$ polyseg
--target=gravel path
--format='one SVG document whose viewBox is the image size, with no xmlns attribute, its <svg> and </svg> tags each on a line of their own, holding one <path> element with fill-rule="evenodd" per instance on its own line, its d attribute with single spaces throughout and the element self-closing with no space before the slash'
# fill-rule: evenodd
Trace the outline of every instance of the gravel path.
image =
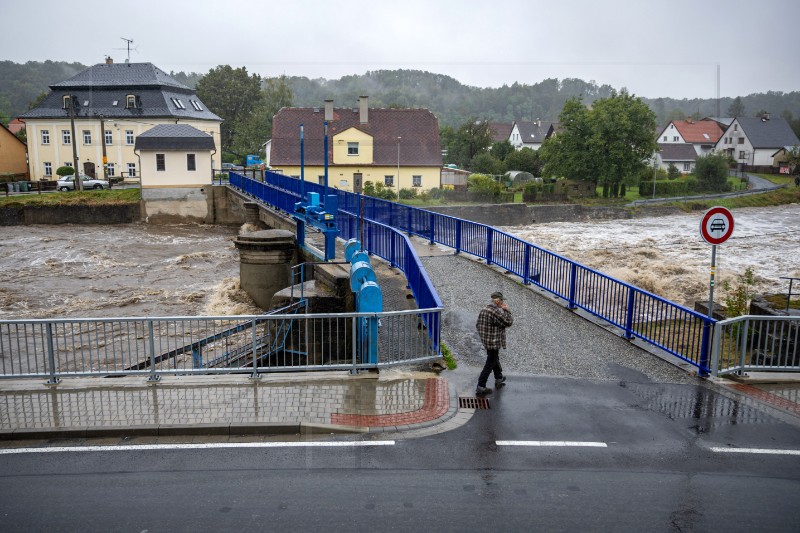
<svg viewBox="0 0 800 533">
<path fill-rule="evenodd" d="M 517 281 L 516 276 L 506 275 L 475 261 L 456 255 L 422 257 L 423 263 L 441 298 L 445 308 L 443 323 L 443 340 L 450 347 L 459 362 L 475 368 L 482 367 L 485 355 L 475 329 L 475 323 L 480 309 L 489 302 L 489 296 L 495 289 L 503 292 L 514 315 L 515 323 L 508 331 L 508 350 L 501 351 L 501 362 L 508 373 L 629 381 L 634 382 L 680 383 L 699 383 L 699 378 L 639 348 L 622 338 L 579 316 Z"/>
</svg>

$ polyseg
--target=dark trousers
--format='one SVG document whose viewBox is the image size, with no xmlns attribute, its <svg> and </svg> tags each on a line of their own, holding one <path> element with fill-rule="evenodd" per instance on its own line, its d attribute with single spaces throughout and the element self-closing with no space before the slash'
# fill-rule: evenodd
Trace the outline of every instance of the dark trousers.
<svg viewBox="0 0 800 533">
<path fill-rule="evenodd" d="M 499 349 L 490 350 L 492 349 L 487 349 L 487 358 L 484 367 L 479 376 L 478 386 L 485 387 L 489 376 L 492 371 L 496 380 L 502 377 L 502 369 L 499 358 Z"/>
</svg>

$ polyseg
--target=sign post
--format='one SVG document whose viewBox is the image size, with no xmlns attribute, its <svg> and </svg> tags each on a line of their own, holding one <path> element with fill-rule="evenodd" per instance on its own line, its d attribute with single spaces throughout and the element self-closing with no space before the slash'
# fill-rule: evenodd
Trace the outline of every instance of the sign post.
<svg viewBox="0 0 800 533">
<path fill-rule="evenodd" d="M 724 243 L 732 235 L 734 228 L 734 219 L 732 213 L 725 207 L 718 206 L 708 209 L 701 220 L 700 231 L 702 238 L 712 246 L 712 253 L 710 275 L 710 285 L 708 311 L 708 318 L 713 319 L 716 260 L 717 245 Z M 708 368 L 708 357 L 710 342 L 704 340 L 700 363 L 701 373 L 705 374 L 704 368 Z M 705 340 L 710 338 L 710 330 L 704 336 Z M 711 328 L 709 322 L 706 328 Z"/>
</svg>

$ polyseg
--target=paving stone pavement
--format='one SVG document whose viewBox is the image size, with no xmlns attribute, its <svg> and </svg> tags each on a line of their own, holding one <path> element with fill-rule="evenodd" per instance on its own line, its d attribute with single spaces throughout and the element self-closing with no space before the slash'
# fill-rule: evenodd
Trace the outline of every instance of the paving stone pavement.
<svg viewBox="0 0 800 533">
<path fill-rule="evenodd" d="M 457 399 L 446 380 L 430 372 L 388 372 L 355 375 L 344 372 L 309 373 L 270 375 L 255 379 L 242 375 L 192 376 L 164 376 L 158 383 L 150 383 L 142 376 L 129 376 L 118 378 L 71 378 L 49 386 L 38 380 L 3 380 L 0 389 L 0 439 L 67 438 L 118 436 L 219 435 L 258 435 L 304 433 L 355 433 L 399 431 L 424 428 L 443 423 L 456 415 Z"/>
</svg>

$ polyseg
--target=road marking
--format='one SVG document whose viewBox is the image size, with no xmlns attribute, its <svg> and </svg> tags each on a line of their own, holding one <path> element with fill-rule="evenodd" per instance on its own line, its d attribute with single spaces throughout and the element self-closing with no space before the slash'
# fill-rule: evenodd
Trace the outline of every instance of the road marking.
<svg viewBox="0 0 800 533">
<path fill-rule="evenodd" d="M 608 445 L 603 442 L 570 441 L 569 441 L 496 441 L 497 446 L 519 446 L 542 447 L 600 447 L 604 448 Z"/>
<path fill-rule="evenodd" d="M 800 455 L 800 450 L 782 449 L 770 449 L 748 448 L 733 448 L 711 447 L 710 450 L 714 452 L 723 453 L 736 453 L 759 454 L 782 455 Z"/>
<path fill-rule="evenodd" d="M 251 443 L 219 443 L 185 444 L 122 445 L 70 447 L 11 448 L 7 449 L 0 449 L 0 455 L 34 453 L 77 452 L 163 450 L 208 449 L 231 448 L 279 448 L 302 447 L 355 447 L 392 446 L 396 442 L 392 440 L 387 441 L 367 441 L 303 442 L 273 442 Z"/>
</svg>

